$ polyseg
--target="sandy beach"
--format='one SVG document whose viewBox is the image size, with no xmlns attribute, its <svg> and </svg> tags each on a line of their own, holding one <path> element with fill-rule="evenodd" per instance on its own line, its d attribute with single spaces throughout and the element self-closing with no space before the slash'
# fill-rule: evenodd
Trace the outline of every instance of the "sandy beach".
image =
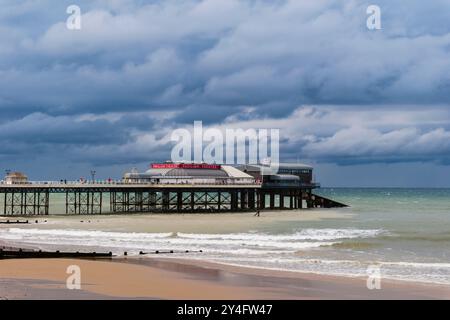
<svg viewBox="0 0 450 320">
<path fill-rule="evenodd" d="M 391 281 L 383 281 L 381 290 L 367 290 L 366 279 L 329 276 L 292 272 L 285 272 L 227 266 L 207 262 L 171 259 L 156 259 L 122 258 L 109 260 L 42 259 L 20 260 L 0 260 L 1 287 L 0 294 L 1 299 L 164 299 L 314 299 L 450 299 L 450 288 L 445 286 Z M 78 265 L 81 270 L 81 290 L 70 290 L 66 288 L 67 268 L 71 265 Z"/>
<path fill-rule="evenodd" d="M 352 277 L 318 272 L 326 266 L 337 268 L 350 262 L 344 259 L 338 260 L 343 253 L 353 253 L 380 247 L 373 238 L 378 236 L 377 230 L 347 228 L 356 215 L 350 210 L 311 210 L 303 212 L 265 212 L 258 218 L 249 213 L 214 215 L 203 214 L 187 215 L 154 215 L 52 216 L 31 220 L 29 225 L 0 225 L 1 240 L 0 245 L 5 246 L 48 250 L 114 252 L 116 258 L 100 260 L 60 259 L 0 260 L 0 298 L 5 299 L 258 299 L 450 299 L 450 285 L 416 281 L 414 273 L 407 281 L 394 280 L 389 277 L 381 278 L 381 290 L 368 290 L 366 282 L 365 265 L 358 266 L 359 261 L 352 261 L 363 271 Z M 66 288 L 67 268 L 72 265 L 80 266 L 81 272 L 81 290 L 70 290 Z M 399 264 L 398 269 L 388 269 L 390 264 L 383 264 L 384 270 L 399 272 L 422 271 L 415 264 L 408 270 L 408 264 Z M 289 269 L 271 270 L 264 266 L 271 261 L 283 267 L 290 263 L 303 263 L 297 268 L 295 264 Z M 139 255 L 140 250 L 149 251 L 174 249 L 176 254 Z M 434 269 L 424 269 L 422 275 L 430 270 L 446 276 L 446 264 L 431 265 Z M 235 265 L 234 261 L 242 261 L 250 264 Z M 311 266 L 312 272 L 299 268 Z M 375 241 L 371 247 L 367 245 L 368 241 Z M 185 249 L 191 250 L 190 254 L 184 254 Z M 370 257 L 366 261 L 379 261 Z M 128 251 L 128 257 L 123 256 L 124 251 Z"/>
</svg>

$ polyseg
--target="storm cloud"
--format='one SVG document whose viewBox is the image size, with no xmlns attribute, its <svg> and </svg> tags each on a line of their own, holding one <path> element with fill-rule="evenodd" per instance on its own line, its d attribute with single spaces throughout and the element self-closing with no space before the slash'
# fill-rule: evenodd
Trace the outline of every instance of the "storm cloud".
<svg viewBox="0 0 450 320">
<path fill-rule="evenodd" d="M 147 161 L 167 159 L 170 153 L 168 136 L 173 129 L 191 125 L 194 120 L 202 120 L 206 126 L 233 126 L 282 129 L 282 157 L 287 160 L 302 160 L 318 164 L 359 165 L 375 163 L 428 163 L 445 166 L 450 163 L 450 21 L 450 4 L 444 0 L 428 3 L 416 0 L 407 2 L 377 1 L 291 1 L 287 0 L 261 1 L 218 0 L 156 1 L 101 1 L 1 0 L 0 20 L 0 142 L 3 146 L 0 157 L 4 167 L 28 170 L 31 176 L 71 162 L 81 170 L 94 166 L 101 167 L 110 175 L 131 165 L 143 166 Z M 369 4 L 379 4 L 382 15 L 382 30 L 367 30 L 366 10 Z M 73 4 L 80 6 L 82 13 L 82 30 L 68 30 L 66 8 Z M 32 167 L 17 159 L 35 159 Z M 49 169 L 41 171 L 35 169 L 40 165 Z"/>
</svg>

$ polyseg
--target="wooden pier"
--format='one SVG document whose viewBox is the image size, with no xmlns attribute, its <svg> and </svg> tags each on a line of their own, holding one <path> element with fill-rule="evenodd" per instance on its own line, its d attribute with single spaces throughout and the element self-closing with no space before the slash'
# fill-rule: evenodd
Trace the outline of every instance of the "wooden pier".
<svg viewBox="0 0 450 320">
<path fill-rule="evenodd" d="M 58 214 L 63 214 L 63 212 L 50 212 L 50 194 L 65 194 L 65 213 L 86 215 L 108 213 L 194 213 L 251 211 L 269 209 L 300 209 L 318 207 L 335 207 L 346 206 L 332 200 L 311 194 L 315 185 L 307 185 L 299 187 L 278 188 L 256 184 L 194 184 L 135 184 L 110 182 L 100 183 L 61 183 L 57 182 L 35 183 L 30 182 L 25 184 L 0 184 L 0 192 L 3 196 L 3 211 L 0 215 L 7 216 L 24 216 Z M 105 201 L 105 194 L 109 199 L 109 206 Z"/>
</svg>

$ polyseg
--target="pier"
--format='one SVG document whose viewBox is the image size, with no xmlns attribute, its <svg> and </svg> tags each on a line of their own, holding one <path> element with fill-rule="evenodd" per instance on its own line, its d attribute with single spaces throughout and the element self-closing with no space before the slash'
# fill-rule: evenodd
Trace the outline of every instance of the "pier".
<svg viewBox="0 0 450 320">
<path fill-rule="evenodd" d="M 269 209 L 303 209 L 317 207 L 345 206 L 328 199 L 322 203 L 323 198 L 312 194 L 313 185 L 295 188 L 289 187 L 266 187 L 259 183 L 226 185 L 218 184 L 135 184 L 115 182 L 89 183 L 29 182 L 25 184 L 0 184 L 0 193 L 3 197 L 3 211 L 0 215 L 7 216 L 25 216 L 59 214 L 78 214 L 127 213 L 195 213 L 251 211 Z M 65 212 L 50 212 L 50 194 L 63 194 L 65 198 Z"/>
<path fill-rule="evenodd" d="M 114 213 L 126 213 L 203 212 L 238 211 L 253 210 L 257 207 L 255 200 L 255 192 L 261 187 L 255 184 L 251 185 L 210 185 L 206 184 L 196 185 L 161 184 L 134 184 L 113 182 L 91 183 L 27 182 L 29 183 L 13 185 L 0 184 L 0 193 L 3 197 L 3 216 L 11 216 L 50 215 L 50 194 L 63 194 L 65 198 L 65 214 L 91 214 Z M 109 199 L 109 205 L 105 200 Z"/>
<path fill-rule="evenodd" d="M 3 209 L 0 215 L 7 216 L 25 216 L 59 214 L 87 215 L 109 213 L 195 213 L 238 212 L 262 210 L 293 210 L 297 209 L 343 207 L 347 205 L 313 194 L 313 190 L 321 186 L 312 181 L 312 167 L 300 164 L 280 164 L 278 172 L 273 174 L 265 165 L 247 165 L 236 167 L 227 165 L 180 163 L 160 163 L 151 165 L 150 169 L 142 174 L 134 170 L 124 175 L 123 179 L 116 181 L 110 179 L 106 181 L 84 180 L 70 182 L 64 180 L 38 182 L 28 181 L 27 176 L 19 172 L 10 173 L 0 184 L 0 197 L 3 201 Z M 58 212 L 50 212 L 52 195 L 56 194 L 64 195 L 64 208 Z"/>
</svg>

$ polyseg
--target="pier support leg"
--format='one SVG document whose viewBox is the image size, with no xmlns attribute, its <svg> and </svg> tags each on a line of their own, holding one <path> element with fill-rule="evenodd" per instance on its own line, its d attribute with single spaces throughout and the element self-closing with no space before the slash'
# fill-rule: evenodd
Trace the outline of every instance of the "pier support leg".
<svg viewBox="0 0 450 320">
<path fill-rule="evenodd" d="M 289 207 L 291 210 L 294 209 L 294 204 L 295 194 L 291 191 L 289 194 Z"/>
<path fill-rule="evenodd" d="M 177 193 L 177 212 L 179 212 L 179 213 L 183 211 L 183 193 L 179 191 Z"/>
<path fill-rule="evenodd" d="M 156 192 L 152 191 L 150 192 L 149 193 L 149 212 L 151 212 L 156 211 L 157 199 L 157 197 Z"/>
<path fill-rule="evenodd" d="M 271 192 L 270 195 L 270 209 L 274 209 L 275 207 L 275 194 Z"/>
<path fill-rule="evenodd" d="M 101 192 L 95 192 L 87 191 L 89 192 L 68 191 L 66 194 L 66 214 L 102 214 L 102 201 L 103 197 Z"/>
<path fill-rule="evenodd" d="M 248 195 L 246 190 L 241 190 L 240 195 L 241 193 L 241 210 L 245 210 L 248 209 L 248 202 L 247 197 Z"/>
<path fill-rule="evenodd" d="M 195 192 L 191 191 L 190 196 L 190 206 L 191 212 L 194 212 L 195 210 Z"/>
<path fill-rule="evenodd" d="M 258 195 L 259 199 L 258 204 L 260 210 L 261 210 L 265 209 L 266 205 L 266 195 L 264 191 L 260 190 L 259 189 Z"/>
<path fill-rule="evenodd" d="M 167 191 L 163 191 L 162 194 L 162 208 L 164 212 L 167 212 L 169 209 L 169 192 Z"/>
<path fill-rule="evenodd" d="M 233 190 L 229 193 L 231 193 L 231 210 L 233 211 L 237 211 L 238 207 L 238 198 L 237 191 L 235 190 Z"/>
<path fill-rule="evenodd" d="M 18 215 L 49 215 L 49 191 L 44 189 L 42 190 L 37 189 L 29 190 L 25 189 L 18 192 L 6 192 L 4 195 L 4 209 L 3 213 L 5 216 Z"/>
<path fill-rule="evenodd" d="M 297 195 L 296 196 L 298 204 L 298 208 L 301 209 L 303 208 L 303 192 L 301 191 L 297 191 Z"/>
<path fill-rule="evenodd" d="M 255 190 L 249 190 L 248 197 L 249 209 L 254 210 L 255 208 Z"/>
<path fill-rule="evenodd" d="M 218 191 L 218 210 L 221 211 L 222 209 L 222 192 L 220 191 Z"/>
</svg>

